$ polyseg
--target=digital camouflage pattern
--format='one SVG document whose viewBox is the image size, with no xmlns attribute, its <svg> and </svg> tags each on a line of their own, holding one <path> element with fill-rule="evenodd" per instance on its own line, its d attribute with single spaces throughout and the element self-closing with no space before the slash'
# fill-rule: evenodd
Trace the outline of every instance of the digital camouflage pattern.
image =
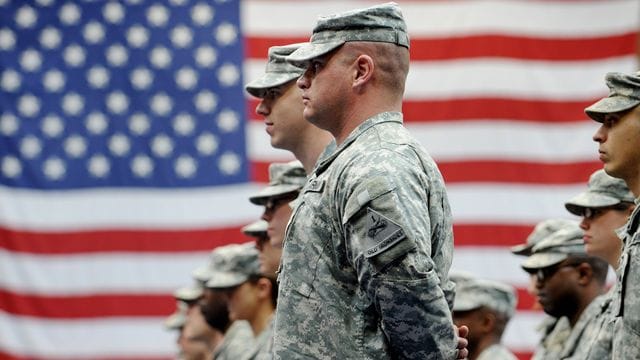
<svg viewBox="0 0 640 360">
<path fill-rule="evenodd" d="M 633 74 L 627 74 L 616 72 L 611 72 L 606 74 L 605 78 L 606 84 L 610 91 L 608 97 L 602 99 L 586 108 L 585 112 L 589 117 L 598 122 L 603 122 L 606 114 L 615 113 L 628 110 L 640 104 L 640 72 Z"/>
<path fill-rule="evenodd" d="M 304 43 L 297 50 L 287 57 L 287 61 L 298 66 L 305 68 L 308 62 L 312 59 L 330 52 L 346 42 L 353 41 L 382 42 L 390 43 L 409 48 L 409 38 L 405 22 L 400 8 L 393 2 L 322 17 L 318 19 L 309 43 Z"/>
<path fill-rule="evenodd" d="M 267 91 L 271 89 L 295 80 L 302 75 L 304 69 L 296 66 L 285 61 L 286 57 L 299 48 L 300 44 L 290 44 L 288 45 L 270 47 L 268 51 L 268 60 L 266 66 L 265 72 L 262 77 L 256 79 L 245 86 L 245 89 L 252 95 L 259 98 L 264 98 Z"/>
<path fill-rule="evenodd" d="M 287 163 L 272 163 L 269 167 L 269 182 L 268 186 L 262 189 L 257 193 L 251 196 L 248 200 L 257 205 L 265 205 L 267 201 L 273 198 L 278 197 L 297 192 L 305 185 L 307 177 L 301 161 L 295 160 Z"/>
<path fill-rule="evenodd" d="M 262 332 L 255 337 L 255 344 L 253 349 L 249 352 L 248 356 L 243 359 L 248 360 L 268 360 L 272 359 L 273 345 L 273 316 L 267 326 Z"/>
<path fill-rule="evenodd" d="M 574 255 L 586 255 L 583 237 L 584 232 L 575 221 L 566 225 L 562 228 L 543 239 L 532 248 L 532 254 L 523 261 L 521 265 L 524 270 L 529 272 L 554 265 Z"/>
<path fill-rule="evenodd" d="M 505 346 L 501 344 L 494 344 L 484 350 L 475 360 L 517 360 L 517 357 L 509 350 Z"/>
<path fill-rule="evenodd" d="M 579 216 L 583 216 L 584 208 L 593 208 L 606 207 L 618 204 L 622 202 L 632 203 L 635 199 L 632 193 L 622 179 L 612 177 L 606 173 L 602 168 L 594 172 L 589 179 L 587 190 L 574 197 L 565 203 L 566 209 L 573 214 Z"/>
<path fill-rule="evenodd" d="M 537 224 L 527 238 L 525 243 L 511 247 L 511 252 L 517 255 L 525 256 L 529 256 L 534 245 L 535 245 L 545 238 L 549 237 L 553 233 L 566 226 L 576 222 L 575 221 L 561 218 L 557 218 L 551 219 L 544 220 Z"/>
<path fill-rule="evenodd" d="M 206 287 L 211 288 L 220 289 L 236 287 L 249 280 L 250 275 L 260 275 L 260 269 L 259 252 L 255 245 L 254 241 L 242 244 L 227 245 L 222 260 L 215 267 L 210 269 L 209 278 L 206 283 Z"/>
<path fill-rule="evenodd" d="M 592 319 L 589 326 L 585 327 L 581 333 L 579 338 L 577 338 L 578 332 L 573 330 L 572 337 L 580 342 L 574 346 L 568 346 L 565 348 L 571 351 L 571 356 L 566 358 L 573 360 L 599 360 L 611 358 L 613 331 L 613 317 L 611 311 L 611 305 L 615 291 L 611 290 L 603 295 L 599 301 L 592 303 L 584 312 L 594 312 L 590 316 Z M 568 343 L 574 341 L 569 338 Z M 577 329 L 579 324 L 575 324 Z"/>
<path fill-rule="evenodd" d="M 468 311 L 477 309 L 483 306 L 503 315 L 508 319 L 514 314 L 516 308 L 517 296 L 514 288 L 508 284 L 486 279 L 480 279 L 470 276 L 464 276 L 451 273 L 449 278 L 456 284 L 456 295 L 454 301 L 453 311 Z"/>
<path fill-rule="evenodd" d="M 536 349 L 531 359 L 532 360 L 559 360 L 565 344 L 570 334 L 571 330 L 570 324 L 568 318 L 564 316 L 560 318 L 549 317 L 540 325 L 539 330 L 542 334 L 539 346 Z"/>
<path fill-rule="evenodd" d="M 244 358 L 255 344 L 255 339 L 251 328 L 248 322 L 243 320 L 236 320 L 231 325 L 224 335 L 223 341 L 214 352 L 213 357 L 214 360 L 236 360 Z"/>
<path fill-rule="evenodd" d="M 558 359 L 585 359 L 593 342 L 597 336 L 599 330 L 610 318 L 603 316 L 603 306 L 607 301 L 607 295 L 602 295 L 593 299 L 591 303 L 584 309 L 575 325 L 573 327 L 564 345 L 561 355 Z"/>
<path fill-rule="evenodd" d="M 640 221 L 640 208 L 636 200 L 636 206 L 623 232 L 623 249 L 617 274 L 617 280 L 614 288 L 613 313 L 615 322 L 613 340 L 612 359 L 640 359 L 640 295 L 640 250 L 640 232 L 637 225 Z"/>
<path fill-rule="evenodd" d="M 317 358 L 322 359 L 454 359 L 457 353 L 455 336 L 450 312 L 454 293 L 448 274 L 452 258 L 453 241 L 451 212 L 442 177 L 433 160 L 403 126 L 401 113 L 385 112 L 370 118 L 353 131 L 339 148 L 334 141 L 319 160 L 302 193 L 288 226 L 282 258 L 274 340 L 275 359 Z"/>
</svg>

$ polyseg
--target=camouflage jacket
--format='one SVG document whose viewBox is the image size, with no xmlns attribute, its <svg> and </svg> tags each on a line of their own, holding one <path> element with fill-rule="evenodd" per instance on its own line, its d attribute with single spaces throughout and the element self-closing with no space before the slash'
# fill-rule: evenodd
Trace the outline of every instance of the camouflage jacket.
<svg viewBox="0 0 640 360">
<path fill-rule="evenodd" d="M 543 334 L 539 345 L 534 354 L 531 360 L 559 360 L 562 350 L 571 331 L 569 320 L 565 317 L 557 318 L 550 317 L 545 319 L 539 328 Z"/>
<path fill-rule="evenodd" d="M 610 295 L 602 295 L 593 299 L 592 301 L 583 311 L 568 337 L 563 347 L 561 359 L 578 359 L 582 360 L 586 359 L 590 349 L 595 343 L 600 331 L 608 321 L 609 317 L 606 314 L 607 305 L 610 301 Z"/>
<path fill-rule="evenodd" d="M 381 113 L 364 122 L 338 147 L 333 142 L 318 162 L 302 192 L 287 229 L 279 278 L 280 285 L 274 335 L 274 354 L 277 359 L 317 358 L 326 359 L 454 359 L 457 352 L 450 311 L 453 298 L 453 286 L 447 275 L 451 264 L 453 245 L 450 207 L 441 175 L 432 159 L 402 125 L 402 113 Z"/>
<path fill-rule="evenodd" d="M 216 360 L 236 360 L 240 359 L 248 353 L 254 347 L 254 338 L 252 330 L 249 324 L 245 321 L 234 321 L 224 335 L 224 339 L 214 352 L 213 359 Z"/>
<path fill-rule="evenodd" d="M 629 220 L 623 232 L 619 233 L 624 243 L 619 267 L 617 271 L 617 279 L 614 289 L 615 293 L 612 308 L 614 319 L 614 330 L 612 350 L 612 359 L 640 359 L 640 233 L 638 223 L 640 219 L 640 204 L 636 199 L 636 207 Z"/>
</svg>

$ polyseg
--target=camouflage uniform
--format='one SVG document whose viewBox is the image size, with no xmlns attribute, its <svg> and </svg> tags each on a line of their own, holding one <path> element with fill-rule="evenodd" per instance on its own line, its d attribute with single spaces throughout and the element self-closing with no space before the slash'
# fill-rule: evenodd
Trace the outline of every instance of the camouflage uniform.
<svg viewBox="0 0 640 360">
<path fill-rule="evenodd" d="M 612 313 L 615 318 L 612 354 L 612 359 L 640 359 L 640 296 L 640 241 L 640 231 L 638 231 L 638 223 L 640 219 L 640 207 L 636 200 L 636 206 L 623 233 L 623 238 L 624 245 L 617 274 L 617 279 L 614 289 L 615 293 L 612 305 Z"/>
<path fill-rule="evenodd" d="M 553 318 L 555 317 L 547 317 L 538 328 L 542 335 L 539 346 L 536 349 L 531 360 L 558 360 L 564 345 L 570 334 L 571 330 L 570 324 L 567 317 Z"/>
<path fill-rule="evenodd" d="M 255 346 L 246 359 L 249 360 L 267 360 L 272 359 L 273 343 L 273 327 L 274 319 L 272 318 L 268 325 L 255 339 Z"/>
<path fill-rule="evenodd" d="M 612 359 L 640 359 L 640 297 L 637 296 L 640 292 L 640 233 L 637 228 L 640 217 L 638 203 L 639 199 L 635 199 L 636 207 L 623 231 L 618 233 L 624 244 L 619 266 L 617 270 L 617 280 L 613 290 L 614 292 L 611 307 L 614 324 L 613 329 Z M 640 72 L 633 74 L 628 74 L 613 72 L 607 74 L 605 80 L 610 91 L 608 96 L 586 108 L 585 112 L 589 117 L 598 122 L 603 122 L 607 114 L 623 112 L 632 109 L 640 104 Z"/>
<path fill-rule="evenodd" d="M 231 325 L 225 333 L 222 343 L 218 346 L 214 352 L 213 359 L 216 360 L 236 360 L 240 359 L 247 354 L 248 350 L 252 347 L 255 341 L 252 330 L 248 322 L 243 320 L 242 321 L 236 320 Z"/>
<path fill-rule="evenodd" d="M 398 113 L 381 113 L 362 123 L 337 149 L 334 141 L 330 146 L 329 154 L 321 158 L 305 187 L 288 227 L 284 248 L 275 329 L 274 347 L 276 358 L 289 359 L 301 358 L 370 359 L 402 358 L 429 359 L 453 359 L 456 354 L 456 339 L 453 332 L 450 310 L 454 287 L 447 277 L 453 251 L 451 214 L 442 178 L 434 162 L 402 125 L 402 115 Z"/>
</svg>

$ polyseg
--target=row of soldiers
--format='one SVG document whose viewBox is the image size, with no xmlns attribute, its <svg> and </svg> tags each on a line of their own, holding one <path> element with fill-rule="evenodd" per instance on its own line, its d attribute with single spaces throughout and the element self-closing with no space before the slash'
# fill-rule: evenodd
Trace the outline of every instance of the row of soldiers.
<svg viewBox="0 0 640 360">
<path fill-rule="evenodd" d="M 265 118 L 266 130 L 274 147 L 291 151 L 300 162 L 270 165 L 270 185 L 249 199 L 264 208 L 261 220 L 242 229 L 256 242 L 214 248 L 208 265 L 194 271 L 195 285 L 175 292 L 181 308 L 166 324 L 181 329 L 179 340 L 184 359 L 398 358 L 403 359 L 514 359 L 499 341 L 516 307 L 516 295 L 511 286 L 461 273 L 449 273 L 453 251 L 452 219 L 443 180 L 433 160 L 402 126 L 401 104 L 409 61 L 409 39 L 399 6 L 391 3 L 319 18 L 309 43 L 271 47 L 265 74 L 247 85 L 245 90 L 260 99 L 256 112 Z M 583 218 L 580 223 L 553 219 L 541 223 L 517 252 L 526 256 L 521 266 L 531 277 L 531 291 L 551 318 L 542 328 L 543 336 L 535 359 L 632 359 L 640 356 L 635 308 L 638 304 L 636 279 L 628 275 L 637 272 L 637 229 L 634 196 L 640 189 L 640 155 L 635 151 L 640 125 L 629 125 L 622 134 L 616 125 L 629 117 L 638 122 L 634 109 L 640 104 L 640 75 L 609 74 L 606 79 L 612 94 L 586 110 L 588 115 L 603 124 L 593 138 L 600 144 L 600 157 L 607 173 L 624 180 L 615 179 L 600 171 L 592 175 L 587 191 L 566 203 L 568 211 Z M 614 290 L 604 292 L 608 264 L 619 270 Z M 614 234 L 631 213 L 632 222 Z"/>
</svg>

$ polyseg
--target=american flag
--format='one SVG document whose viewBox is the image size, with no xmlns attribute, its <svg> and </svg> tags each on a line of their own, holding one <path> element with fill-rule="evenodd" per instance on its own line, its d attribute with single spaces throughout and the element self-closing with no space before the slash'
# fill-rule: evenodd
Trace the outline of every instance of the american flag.
<svg viewBox="0 0 640 360">
<path fill-rule="evenodd" d="M 205 262 L 209 250 L 220 244 L 245 241 L 238 228 L 258 218 L 260 212 L 246 198 L 266 181 L 269 162 L 291 160 L 290 153 L 272 149 L 260 118 L 252 112 L 257 102 L 242 91 L 242 84 L 262 74 L 268 47 L 307 40 L 317 16 L 376 4 L 371 1 L 216 0 L 36 1 L 0 0 L 0 359 L 169 359 L 175 351 L 174 334 L 162 329 L 162 320 L 173 311 L 172 290 L 191 283 L 190 271 Z M 454 214 L 456 250 L 453 267 L 518 286 L 521 302 L 503 340 L 523 359 L 528 358 L 539 338 L 534 329 L 543 316 L 526 293 L 527 278 L 507 246 L 522 242 L 537 221 L 552 217 L 568 217 L 562 202 L 583 189 L 589 174 L 600 166 L 591 136 L 597 126 L 583 115 L 582 109 L 607 93 L 603 80 L 606 71 L 636 71 L 636 35 L 639 28 L 640 3 L 635 0 L 500 1 L 495 0 L 411 1 L 400 1 L 412 39 L 411 66 L 403 110 L 407 127 L 421 140 L 439 164 L 445 178 Z"/>
</svg>

